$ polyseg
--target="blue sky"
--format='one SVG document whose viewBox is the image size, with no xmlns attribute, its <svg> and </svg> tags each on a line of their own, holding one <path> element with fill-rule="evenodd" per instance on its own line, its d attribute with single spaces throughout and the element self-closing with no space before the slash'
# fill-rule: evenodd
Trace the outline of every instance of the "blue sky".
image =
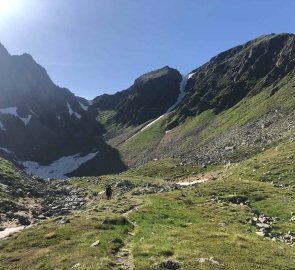
<svg viewBox="0 0 295 270">
<path fill-rule="evenodd" d="M 149 71 L 168 65 L 183 73 L 187 73 L 201 65 L 220 52 L 264 34 L 287 32 L 295 34 L 295 1 L 291 0 L 161 0 L 0 0 L 0 41 L 8 50 L 12 54 L 30 53 L 38 63 L 45 67 L 53 81 L 58 85 L 68 88 L 77 95 L 90 99 L 103 93 L 111 93 L 128 88 L 138 76 Z"/>
</svg>

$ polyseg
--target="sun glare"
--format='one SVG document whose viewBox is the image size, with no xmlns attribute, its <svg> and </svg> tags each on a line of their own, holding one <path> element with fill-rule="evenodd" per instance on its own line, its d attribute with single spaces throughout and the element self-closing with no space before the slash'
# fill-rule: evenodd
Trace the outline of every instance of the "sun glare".
<svg viewBox="0 0 295 270">
<path fill-rule="evenodd" d="M 20 6 L 20 2 L 22 1 L 19 0 L 0 0 L 0 12 L 3 13 L 9 13 L 13 12 Z"/>
</svg>

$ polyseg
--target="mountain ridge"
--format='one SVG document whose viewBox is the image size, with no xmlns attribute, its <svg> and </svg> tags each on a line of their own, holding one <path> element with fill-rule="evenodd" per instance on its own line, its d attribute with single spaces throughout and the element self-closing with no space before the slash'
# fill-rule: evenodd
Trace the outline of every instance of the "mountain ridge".
<svg viewBox="0 0 295 270">
<path fill-rule="evenodd" d="M 171 112 L 165 114 L 178 98 L 182 76 L 177 70 L 168 66 L 146 73 L 134 80 L 134 84 L 128 88 L 111 95 L 104 94 L 97 97 L 90 103 L 81 97 L 77 97 L 67 89 L 54 85 L 46 71 L 27 54 L 20 56 L 10 56 L 7 50 L 1 44 L 0 53 L 3 61 L 0 65 L 0 72 L 7 75 L 0 78 L 0 89 L 2 96 L 0 103 L 0 128 L 1 147 L 13 152 L 23 161 L 35 161 L 43 165 L 47 165 L 63 157 L 77 155 L 85 156 L 90 153 L 99 152 L 101 157 L 87 162 L 71 175 L 112 171 L 111 159 L 105 159 L 104 153 L 110 153 L 119 165 L 117 171 L 123 170 L 129 166 L 136 166 L 154 158 L 174 156 L 186 156 L 191 152 L 198 149 L 205 142 L 193 139 L 192 127 L 187 128 L 190 121 L 199 123 L 196 136 L 205 133 L 214 123 L 213 119 L 225 119 L 224 115 L 233 118 L 231 109 L 238 107 L 240 103 L 251 104 L 250 100 L 261 98 L 262 104 L 268 104 L 269 109 L 258 110 L 255 117 L 260 117 L 278 108 L 277 95 L 284 99 L 291 94 L 286 90 L 281 90 L 293 79 L 295 63 L 295 34 L 272 34 L 259 37 L 242 45 L 237 46 L 212 57 L 209 62 L 191 71 L 184 88 L 184 97 Z M 177 146 L 177 149 L 169 148 L 169 144 Z M 193 119 L 202 119 L 203 115 L 207 115 L 204 120 L 198 121 Z M 191 162 L 204 162 L 198 158 Z M 189 133 L 183 137 L 183 131 Z M 212 134 L 207 137 L 214 140 Z M 100 166 L 109 168 L 96 169 Z M 291 96 L 288 102 L 293 103 Z M 237 123 L 233 122 L 227 128 Z M 223 128 L 216 128 L 221 132 Z M 152 121 L 161 117 L 158 121 Z M 19 133 L 23 134 L 19 139 Z"/>
</svg>

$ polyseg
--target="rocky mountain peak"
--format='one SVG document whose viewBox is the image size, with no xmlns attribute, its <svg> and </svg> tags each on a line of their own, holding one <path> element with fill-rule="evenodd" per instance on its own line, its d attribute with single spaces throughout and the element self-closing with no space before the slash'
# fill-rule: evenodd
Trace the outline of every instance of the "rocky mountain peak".
<svg viewBox="0 0 295 270">
<path fill-rule="evenodd" d="M 3 44 L 0 43 L 0 57 L 5 56 L 9 56 L 9 54 L 7 50 L 3 45 Z"/>
<path fill-rule="evenodd" d="M 187 95 L 182 110 L 182 115 L 191 115 L 198 114 L 208 109 L 213 109 L 215 113 L 219 113 L 233 106 L 245 97 L 250 95 L 254 95 L 262 91 L 267 87 L 274 86 L 283 78 L 295 70 L 295 35 L 291 34 L 272 34 L 259 37 L 253 40 L 223 52 L 212 58 L 209 62 L 193 71 L 194 75 L 187 85 Z"/>
</svg>

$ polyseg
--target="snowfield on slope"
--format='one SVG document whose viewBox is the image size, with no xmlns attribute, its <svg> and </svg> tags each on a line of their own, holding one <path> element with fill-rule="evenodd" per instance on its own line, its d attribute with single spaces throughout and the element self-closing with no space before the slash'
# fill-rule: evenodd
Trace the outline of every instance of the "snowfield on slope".
<svg viewBox="0 0 295 270">
<path fill-rule="evenodd" d="M 53 162 L 49 165 L 41 165 L 37 162 L 33 161 L 29 161 L 21 162 L 21 164 L 25 167 L 25 171 L 28 173 L 44 178 L 52 178 L 56 179 L 67 178 L 66 174 L 70 173 L 77 169 L 84 163 L 94 158 L 98 153 L 99 152 L 93 152 L 83 156 L 80 153 L 70 156 L 61 157 L 61 158 Z"/>
<path fill-rule="evenodd" d="M 82 116 L 78 113 L 74 111 L 73 110 L 68 102 L 67 103 L 68 111 L 71 116 L 74 114 L 76 117 L 76 118 L 80 119 Z"/>
<path fill-rule="evenodd" d="M 10 107 L 6 108 L 0 108 L 0 113 L 5 114 L 9 114 L 14 116 L 18 118 L 23 121 L 23 122 L 27 126 L 30 121 L 32 117 L 32 115 L 28 115 L 28 117 L 20 117 L 17 112 L 18 110 L 18 108 L 16 107 Z"/>
<path fill-rule="evenodd" d="M 6 131 L 6 129 L 2 122 L 1 121 L 0 119 L 0 130 L 5 131 Z"/>
<path fill-rule="evenodd" d="M 142 128 L 139 132 L 144 130 L 151 126 L 152 125 L 163 117 L 167 114 L 174 110 L 180 103 L 184 98 L 185 96 L 185 89 L 188 79 L 189 79 L 195 74 L 193 73 L 189 73 L 191 74 L 184 75 L 182 76 L 182 80 L 180 83 L 180 91 L 177 99 L 175 103 L 169 108 L 168 109 L 165 113 L 154 120 Z M 135 133 L 131 138 L 137 135 L 139 133 Z"/>
<path fill-rule="evenodd" d="M 6 148 L 0 147 L 0 151 L 1 150 L 9 154 L 13 154 L 13 152 Z"/>
<path fill-rule="evenodd" d="M 78 102 L 81 108 L 85 111 L 89 110 L 87 109 L 90 107 L 83 104 L 80 102 Z"/>
</svg>

